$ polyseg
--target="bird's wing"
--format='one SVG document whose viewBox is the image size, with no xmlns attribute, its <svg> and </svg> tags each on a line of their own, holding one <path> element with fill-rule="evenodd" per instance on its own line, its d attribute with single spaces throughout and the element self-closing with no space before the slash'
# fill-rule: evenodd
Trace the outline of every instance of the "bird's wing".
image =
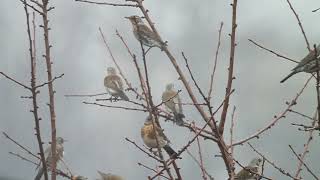
<svg viewBox="0 0 320 180">
<path fill-rule="evenodd" d="M 153 37 L 153 38 L 157 39 L 154 32 L 146 25 L 144 24 L 140 24 L 137 26 L 137 30 L 142 33 L 139 34 L 144 35 L 145 35 L 149 37 Z"/>
<path fill-rule="evenodd" d="M 175 105 L 176 110 L 177 112 L 182 114 L 182 110 L 183 112 L 182 108 L 182 104 L 180 96 L 179 96 L 178 92 L 175 92 L 176 94 L 175 98 L 173 98 Z"/>
<path fill-rule="evenodd" d="M 106 77 L 104 83 L 105 87 L 109 88 L 116 91 L 122 91 L 123 89 L 123 85 L 120 77 L 116 75 L 110 75 Z"/>
<path fill-rule="evenodd" d="M 165 104 L 167 107 L 168 108 L 174 113 L 180 112 L 177 110 L 179 109 L 178 105 L 179 101 L 177 97 L 177 92 L 173 91 L 170 90 L 169 92 L 168 90 L 164 92 L 162 97 L 162 101 L 166 103 Z"/>
<path fill-rule="evenodd" d="M 293 70 L 295 70 L 305 65 L 311 61 L 316 59 L 315 55 L 316 55 L 314 50 L 311 50 L 300 62 Z M 317 53 L 317 57 L 319 57 L 320 53 L 320 43 L 316 48 Z"/>
</svg>

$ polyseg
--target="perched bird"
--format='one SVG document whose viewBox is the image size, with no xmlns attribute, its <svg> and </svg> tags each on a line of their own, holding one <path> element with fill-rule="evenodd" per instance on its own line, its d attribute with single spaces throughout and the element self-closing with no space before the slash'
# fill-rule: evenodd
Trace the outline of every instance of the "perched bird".
<svg viewBox="0 0 320 180">
<path fill-rule="evenodd" d="M 141 41 L 143 45 L 150 47 L 154 47 L 155 46 L 160 48 L 161 50 L 163 46 L 166 46 L 166 44 L 162 42 L 161 41 L 157 35 L 145 24 L 139 16 L 133 15 L 134 16 L 126 17 L 125 18 L 129 19 L 132 24 L 133 28 L 133 31 L 134 35 L 138 41 Z"/>
<path fill-rule="evenodd" d="M 260 158 L 254 158 L 249 164 L 248 166 L 247 166 L 235 175 L 235 180 L 255 180 L 260 177 L 258 176 L 260 175 L 256 175 L 258 174 L 262 172 L 259 172 L 261 168 L 262 163 L 262 159 Z M 258 173 L 256 174 L 253 174 L 255 173 Z M 255 172 L 253 173 L 251 172 Z"/>
<path fill-rule="evenodd" d="M 317 57 L 314 56 L 316 55 L 314 50 L 310 51 L 309 54 L 302 59 L 295 68 L 293 68 L 291 73 L 282 80 L 279 82 L 281 83 L 285 82 L 287 79 L 296 74 L 300 72 L 312 73 L 316 72 L 320 70 L 317 66 L 317 61 L 318 63 L 320 68 L 320 57 L 319 58 L 320 52 L 320 43 L 316 48 L 317 53 Z"/>
<path fill-rule="evenodd" d="M 159 144 L 159 147 L 164 149 L 168 154 L 169 156 L 173 158 L 177 158 L 177 154 L 169 145 L 170 142 L 163 132 L 163 130 L 157 124 L 152 117 L 148 116 L 144 124 L 144 125 L 141 129 L 141 136 L 146 146 L 150 147 L 151 148 L 157 148 Z"/>
<path fill-rule="evenodd" d="M 120 176 L 109 173 L 106 174 L 100 171 L 97 172 L 100 174 L 100 175 L 102 179 L 100 180 L 123 180 L 125 179 Z"/>
<path fill-rule="evenodd" d="M 111 67 L 108 67 L 107 70 L 107 75 L 104 79 L 104 85 L 106 88 L 107 92 L 111 94 L 113 96 L 117 98 L 119 97 L 124 100 L 127 101 L 129 101 L 129 99 L 126 95 L 123 90 L 123 85 L 122 80 L 116 73 L 116 72 L 115 68 Z"/>
<path fill-rule="evenodd" d="M 83 176 L 72 176 L 71 180 L 87 180 L 89 179 Z"/>
<path fill-rule="evenodd" d="M 180 97 L 177 91 L 174 90 L 174 85 L 170 83 L 166 86 L 166 90 L 163 92 L 162 96 L 162 100 L 167 108 L 174 114 L 175 123 L 180 126 L 182 126 L 184 122 L 183 123 L 183 118 L 185 117 L 182 111 L 182 106 Z"/>
<path fill-rule="evenodd" d="M 57 137 L 56 140 L 56 163 L 61 159 L 62 159 L 64 151 L 63 142 L 64 144 L 64 139 L 61 137 Z M 52 154 L 52 150 L 50 145 L 45 151 L 44 153 L 46 158 L 46 162 L 48 170 L 50 170 L 52 168 L 51 165 L 53 161 Z M 44 172 L 43 168 L 41 166 L 36 177 L 35 176 L 35 180 L 40 180 Z"/>
</svg>

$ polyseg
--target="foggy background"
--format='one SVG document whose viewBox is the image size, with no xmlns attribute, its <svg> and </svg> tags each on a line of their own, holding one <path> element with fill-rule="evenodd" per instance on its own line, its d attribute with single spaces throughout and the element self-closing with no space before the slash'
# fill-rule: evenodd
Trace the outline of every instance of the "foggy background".
<svg viewBox="0 0 320 180">
<path fill-rule="evenodd" d="M 115 34 L 116 28 L 123 35 L 132 51 L 138 56 L 138 61 L 142 62 L 139 42 L 133 36 L 131 24 L 124 16 L 141 15 L 140 11 L 136 8 L 101 6 L 81 3 L 70 0 L 56 0 L 49 3 L 56 8 L 50 12 L 50 41 L 52 45 L 53 72 L 55 76 L 65 73 L 64 77 L 54 82 L 57 120 L 57 134 L 68 140 L 65 144 L 65 160 L 73 172 L 95 180 L 98 176 L 97 170 L 118 174 L 130 180 L 141 180 L 154 173 L 137 165 L 138 161 L 154 168 L 155 162 L 123 139 L 127 137 L 141 145 L 140 129 L 147 115 L 146 113 L 106 108 L 82 104 L 82 101 L 94 102 L 95 98 L 65 98 L 65 94 L 92 94 L 105 92 L 103 81 L 107 67 L 114 65 L 103 44 L 97 27 L 101 27 L 117 61 L 121 66 L 128 80 L 138 87 L 138 78 L 132 60 Z M 278 83 L 296 64 L 277 57 L 256 47 L 246 39 L 250 38 L 257 41 L 267 47 L 296 60 L 303 58 L 307 52 L 306 45 L 295 18 L 286 1 L 272 0 L 247 0 L 238 2 L 238 6 L 235 63 L 235 78 L 233 86 L 236 90 L 231 98 L 225 133 L 226 139 L 229 135 L 230 119 L 233 106 L 237 107 L 236 113 L 235 142 L 253 133 L 270 122 L 273 116 L 287 108 L 285 102 L 291 100 L 301 88 L 309 75 L 301 73 L 293 77 L 283 84 Z M 169 47 L 192 85 L 181 56 L 181 51 L 185 52 L 195 76 L 201 88 L 207 93 L 217 43 L 220 21 L 224 22 L 218 65 L 214 82 L 212 103 L 216 108 L 224 97 L 229 59 L 231 24 L 231 1 L 204 0 L 200 1 L 170 0 L 153 1 L 146 0 L 144 4 L 163 39 L 168 41 Z M 30 68 L 25 14 L 22 3 L 17 0 L 2 0 L 0 8 L 0 70 L 28 85 L 30 81 Z M 0 131 L 5 131 L 12 137 L 36 153 L 38 148 L 34 131 L 34 117 L 29 111 L 31 107 L 31 101 L 19 97 L 30 95 L 28 91 L 0 76 Z M 302 150 L 308 133 L 298 131 L 291 123 L 305 123 L 309 121 L 289 113 L 278 125 L 265 133 L 258 139 L 250 140 L 256 147 L 269 158 L 292 174 L 296 171 L 297 159 L 290 151 L 288 144 L 292 145 L 299 154 Z M 184 102 L 191 102 L 178 76 L 165 54 L 155 48 L 148 53 L 147 58 L 153 97 L 156 104 L 161 103 L 161 96 L 166 83 L 174 82 L 177 89 L 182 89 L 182 98 Z M 8 154 L 11 151 L 27 156 L 24 152 L 1 135 L 0 140 L 0 180 L 20 180 L 33 179 L 36 174 L 35 166 Z M 320 43 L 318 20 L 320 12 L 312 13 L 313 9 L 320 7 L 320 3 L 315 0 L 303 1 L 291 0 L 301 20 L 311 44 Z M 222 159 L 214 156 L 220 153 L 217 146 L 209 141 L 201 140 L 205 166 L 210 174 L 218 180 L 227 179 L 227 174 Z M 171 141 L 173 149 L 179 150 L 195 135 L 186 129 L 169 123 L 161 123 Z M 47 87 L 43 87 L 41 92 L 38 104 L 41 117 L 41 131 L 46 148 L 51 138 L 47 93 Z M 294 109 L 312 116 L 316 106 L 315 80 L 313 80 L 299 99 Z M 200 169 L 185 151 L 178 163 L 185 180 L 201 179 Z M 318 151 L 320 147 L 317 132 L 315 138 L 311 143 L 306 162 L 316 174 L 320 175 Z M 42 29 L 37 28 L 38 83 L 46 81 L 42 44 Z M 257 155 L 245 145 L 235 147 L 235 158 L 244 164 Z M 199 124 L 203 123 L 194 107 L 184 107 L 186 120 L 194 120 Z M 283 180 L 287 178 L 267 164 L 265 176 Z M 197 156 L 196 143 L 188 149 Z M 305 179 L 313 179 L 304 170 Z M 134 94 L 129 92 L 129 98 L 134 99 Z M 37 25 L 42 21 L 37 16 Z M 119 102 L 113 105 L 127 105 Z M 236 173 L 241 169 L 237 166 Z"/>
</svg>

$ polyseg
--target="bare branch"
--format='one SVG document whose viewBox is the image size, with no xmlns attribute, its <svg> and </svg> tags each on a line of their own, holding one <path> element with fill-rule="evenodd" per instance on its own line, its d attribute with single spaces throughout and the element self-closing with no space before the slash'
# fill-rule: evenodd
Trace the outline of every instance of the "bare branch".
<svg viewBox="0 0 320 180">
<path fill-rule="evenodd" d="M 218 33 L 219 31 L 218 42 L 217 47 L 215 55 L 214 64 L 213 69 L 211 75 L 209 88 L 208 95 L 208 101 L 210 101 L 211 97 L 211 95 L 213 87 L 213 82 L 216 69 L 218 59 L 218 55 L 221 42 L 221 35 L 223 24 L 223 22 L 221 22 L 220 27 Z"/>
<path fill-rule="evenodd" d="M 268 130 L 277 123 L 280 119 L 284 118 L 287 113 L 296 103 L 298 99 L 308 84 L 312 78 L 312 75 L 306 82 L 303 87 L 298 93 L 293 100 L 289 103 L 288 104 L 287 108 L 281 113 L 277 116 L 266 126 L 255 133 L 246 138 L 243 139 L 238 141 L 231 145 L 229 146 L 234 146 L 242 144 L 254 138 L 256 138 L 263 133 Z"/>
<path fill-rule="evenodd" d="M 94 1 L 82 0 L 76 0 L 74 1 L 80 2 L 92 4 L 101 5 L 117 6 L 120 7 L 139 7 L 138 5 L 134 4 L 126 4 L 114 3 L 98 2 Z"/>
<path fill-rule="evenodd" d="M 0 72 L 1 76 L 2 74 L 3 76 L 16 84 L 17 84 L 29 90 L 31 90 L 31 88 L 27 86 L 22 83 L 21 83 L 14 79 L 2 72 Z"/>
<path fill-rule="evenodd" d="M 290 61 L 296 63 L 300 63 L 297 61 L 292 59 L 278 53 L 274 51 L 264 47 L 256 42 L 250 39 L 248 39 L 249 41 L 260 48 L 269 52 L 277 56 L 278 57 L 283 58 Z"/>
<path fill-rule="evenodd" d="M 260 156 L 271 165 L 281 173 L 295 180 L 301 180 L 298 178 L 296 178 L 292 176 L 289 172 L 287 172 L 283 169 L 276 165 L 275 163 L 268 159 L 261 153 L 249 143 L 246 144 L 248 144 L 250 148 L 252 148 L 254 152 L 255 152 Z"/>
<path fill-rule="evenodd" d="M 301 22 L 298 15 L 295 11 L 292 5 L 289 0 L 287 0 L 287 2 L 290 7 L 290 8 L 294 14 L 297 20 L 302 33 L 304 37 L 305 41 L 307 45 L 307 48 L 310 52 L 311 50 L 310 45 L 306 36 L 306 34 L 304 30 Z"/>
<path fill-rule="evenodd" d="M 4 136 L 18 146 L 32 156 L 38 159 L 40 159 L 40 158 L 29 150 L 24 146 L 19 143 L 10 137 L 7 133 L 3 132 L 2 132 Z"/>
</svg>

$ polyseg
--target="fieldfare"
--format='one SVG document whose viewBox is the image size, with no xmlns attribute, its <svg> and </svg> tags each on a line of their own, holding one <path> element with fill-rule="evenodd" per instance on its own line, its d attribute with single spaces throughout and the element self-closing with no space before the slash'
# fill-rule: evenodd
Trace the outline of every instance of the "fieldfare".
<svg viewBox="0 0 320 180">
<path fill-rule="evenodd" d="M 146 146 L 150 147 L 151 148 L 157 148 L 158 146 L 166 151 L 170 157 L 175 158 L 176 158 L 177 154 L 169 145 L 170 142 L 163 132 L 163 131 L 159 126 L 154 120 L 152 117 L 148 116 L 144 124 L 144 125 L 141 129 L 141 136 Z"/>
<path fill-rule="evenodd" d="M 100 174 L 100 175 L 102 179 L 100 180 L 123 180 L 125 179 L 120 176 L 114 174 L 108 173 L 106 174 L 100 171 L 97 172 Z"/>
<path fill-rule="evenodd" d="M 142 42 L 143 45 L 150 47 L 159 47 L 161 50 L 163 46 L 166 46 L 166 44 L 162 42 L 161 41 L 157 35 L 145 24 L 139 16 L 133 15 L 134 16 L 126 17 L 125 18 L 129 19 L 132 24 L 133 30 L 134 35 L 137 40 Z"/>
<path fill-rule="evenodd" d="M 257 175 L 258 174 L 262 172 L 259 172 L 261 168 L 262 163 L 262 159 L 260 158 L 254 158 L 249 164 L 248 166 L 247 166 L 235 175 L 235 180 L 256 180 L 260 177 Z M 256 174 L 253 174 L 255 173 L 258 173 Z M 251 172 L 255 172 L 253 173 Z"/>
<path fill-rule="evenodd" d="M 168 109 L 172 112 L 174 116 L 175 122 L 177 125 L 182 126 L 184 122 L 183 123 L 183 118 L 185 117 L 182 111 L 182 106 L 180 97 L 177 91 L 174 90 L 174 85 L 170 83 L 166 86 L 166 90 L 163 92 L 162 96 L 162 100 L 164 103 L 167 109 Z"/>
<path fill-rule="evenodd" d="M 122 79 L 117 74 L 115 68 L 111 67 L 108 67 L 107 70 L 107 75 L 104 79 L 104 85 L 108 93 L 110 93 L 112 97 L 113 96 L 117 98 L 119 97 L 124 100 L 127 101 L 129 101 L 129 99 L 126 95 L 123 90 L 123 86 Z"/>
<path fill-rule="evenodd" d="M 320 43 L 316 48 L 317 53 L 316 55 L 314 50 L 313 50 L 309 52 L 309 54 L 302 59 L 295 68 L 293 68 L 291 73 L 282 80 L 279 82 L 281 83 L 285 82 L 287 79 L 296 74 L 300 72 L 312 73 L 316 72 L 320 70 L 320 56 L 319 58 L 320 52 Z M 318 64 L 319 66 L 316 65 Z M 317 58 L 316 56 L 317 54 Z"/>
<path fill-rule="evenodd" d="M 56 163 L 61 159 L 62 159 L 64 151 L 63 142 L 64 144 L 64 139 L 60 137 L 57 137 L 56 140 Z M 46 162 L 48 169 L 50 169 L 52 168 L 51 165 L 53 161 L 52 156 L 52 150 L 50 145 L 45 151 L 44 153 L 46 158 Z M 43 168 L 41 166 L 36 177 L 35 176 L 35 180 L 40 180 L 44 172 Z"/>
</svg>

